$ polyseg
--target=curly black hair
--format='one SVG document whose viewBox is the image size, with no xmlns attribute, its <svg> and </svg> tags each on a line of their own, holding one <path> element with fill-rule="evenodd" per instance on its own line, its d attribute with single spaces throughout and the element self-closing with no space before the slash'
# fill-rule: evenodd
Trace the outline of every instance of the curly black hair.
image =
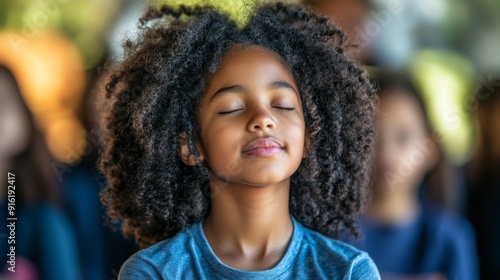
<svg viewBox="0 0 500 280">
<path fill-rule="evenodd" d="M 200 140 L 197 113 L 210 75 L 219 69 L 223 55 L 234 45 L 261 46 L 281 56 L 294 76 L 302 98 L 306 128 L 310 143 L 307 156 L 291 179 L 290 213 L 305 226 L 330 237 L 338 237 L 346 231 L 357 237 L 358 232 L 355 222 L 357 213 L 361 211 L 367 193 L 374 138 L 373 118 L 376 112 L 376 95 L 365 72 L 347 55 L 345 34 L 328 19 L 303 6 L 292 4 L 275 3 L 258 5 L 253 11 L 244 27 L 240 27 L 226 15 L 209 6 L 181 7 L 162 6 L 149 8 L 140 20 L 141 33 L 138 39 L 124 42 L 125 59 L 115 67 L 106 88 L 106 97 L 113 103 L 106 124 L 107 131 L 103 141 L 104 150 L 100 160 L 100 168 L 107 178 L 108 186 L 103 190 L 101 199 L 108 209 L 108 215 L 123 223 L 123 234 L 133 234 L 140 245 L 146 247 L 171 236 L 205 218 L 210 212 L 209 168 L 201 162 L 193 167 L 183 164 L 178 153 L 180 132 L 186 132 L 190 152 L 197 157 L 196 145 Z"/>
</svg>

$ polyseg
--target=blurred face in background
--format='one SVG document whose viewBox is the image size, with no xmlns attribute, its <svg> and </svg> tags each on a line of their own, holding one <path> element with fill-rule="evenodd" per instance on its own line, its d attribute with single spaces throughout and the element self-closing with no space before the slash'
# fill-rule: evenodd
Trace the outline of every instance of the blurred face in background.
<svg viewBox="0 0 500 280">
<path fill-rule="evenodd" d="M 21 153 L 27 146 L 30 138 L 29 127 L 29 117 L 24 107 L 15 82 L 7 71 L 0 68 L 0 160 L 7 160 Z"/>
<path fill-rule="evenodd" d="M 418 185 L 431 166 L 436 153 L 436 146 L 432 139 L 429 131 L 426 125 L 423 113 L 414 97 L 395 89 L 387 92 L 380 96 L 380 110 L 382 115 L 378 121 L 378 134 L 376 150 L 374 191 L 376 195 L 380 195 L 389 194 L 397 192 L 412 192 Z"/>
<path fill-rule="evenodd" d="M 311 5 L 322 13 L 333 18 L 338 25 L 346 32 L 349 37 L 355 37 L 355 27 L 363 29 L 366 23 L 369 19 L 369 8 L 365 2 L 361 0 L 321 0 L 319 1 L 311 1 Z"/>
<path fill-rule="evenodd" d="M 359 37 L 365 28 L 366 24 L 370 21 L 371 17 L 370 12 L 370 7 L 366 0 L 312 0 L 303 2 L 309 5 L 321 13 L 332 18 L 339 27 L 346 33 L 347 37 L 350 42 L 358 45 L 361 44 L 365 44 L 368 42 L 363 42 L 363 39 Z M 369 60 L 370 52 L 370 45 L 362 47 L 364 48 L 355 51 L 354 55 L 361 61 Z"/>
</svg>

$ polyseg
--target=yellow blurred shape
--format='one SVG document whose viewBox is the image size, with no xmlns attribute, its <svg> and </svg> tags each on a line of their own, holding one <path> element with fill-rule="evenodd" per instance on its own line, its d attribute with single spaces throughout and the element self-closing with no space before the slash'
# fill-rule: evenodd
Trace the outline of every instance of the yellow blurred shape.
<svg viewBox="0 0 500 280">
<path fill-rule="evenodd" d="M 22 33 L 11 30 L 0 31 L 0 63 L 8 67 L 15 75 L 24 99 L 35 117 L 40 130 L 48 137 L 47 132 L 50 128 L 50 141 L 49 146 L 54 156 L 58 159 L 66 159 L 62 151 L 66 147 L 72 147 L 85 140 L 81 133 L 74 132 L 82 129 L 81 123 L 74 117 L 81 102 L 85 86 L 85 74 L 83 70 L 83 62 L 77 49 L 71 42 L 61 35 L 55 32 L 45 31 L 35 34 L 29 37 L 23 37 Z M 53 127 L 65 129 L 57 129 L 57 135 Z M 58 124 L 54 127 L 54 122 Z"/>
<path fill-rule="evenodd" d="M 452 160 L 457 164 L 463 163 L 470 151 L 472 139 L 472 133 L 471 124 L 467 114 L 464 109 L 464 100 L 471 91 L 473 87 L 474 70 L 469 61 L 465 58 L 457 54 L 451 52 L 434 50 L 423 50 L 415 55 L 410 66 L 411 73 L 422 93 L 427 105 L 429 114 L 436 134 L 441 142 L 445 150 Z"/>
<path fill-rule="evenodd" d="M 78 51 L 75 46 L 59 34 L 50 32 L 44 32 L 36 35 L 31 38 L 17 38 L 24 43 L 14 44 L 15 36 L 22 36 L 8 31 L 0 33 L 0 53 L 5 54 L 0 56 L 0 62 L 9 66 L 16 75 L 28 106 L 36 113 L 50 112 L 59 108 L 72 109 L 76 109 L 81 100 L 85 83 L 85 79 L 83 69 L 83 64 Z"/>
<path fill-rule="evenodd" d="M 53 122 L 47 127 L 46 134 L 47 144 L 56 160 L 70 164 L 78 161 L 82 155 L 86 154 L 88 147 L 89 149 L 85 136 L 85 132 L 81 123 L 77 118 L 70 116 L 59 119 Z"/>
<path fill-rule="evenodd" d="M 273 2 L 269 0 L 250 0 L 252 1 L 244 0 L 167 0 L 154 0 L 151 2 L 158 4 L 167 3 L 173 6 L 183 5 L 188 6 L 205 5 L 209 5 L 226 14 L 232 19 L 241 27 L 245 25 L 249 15 L 254 7 L 259 4 L 269 2 Z M 284 2 L 294 3 L 298 0 L 289 0 Z"/>
</svg>

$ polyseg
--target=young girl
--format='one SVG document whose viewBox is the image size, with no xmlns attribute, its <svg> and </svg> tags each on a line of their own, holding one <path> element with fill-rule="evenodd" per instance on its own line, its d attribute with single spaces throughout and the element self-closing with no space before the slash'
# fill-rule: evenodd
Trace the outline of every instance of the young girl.
<svg viewBox="0 0 500 280">
<path fill-rule="evenodd" d="M 297 5 L 268 4 L 256 7 L 245 26 L 239 27 L 225 15 L 209 7 L 151 8 L 141 20 L 145 30 L 136 42 L 126 42 L 126 57 L 112 76 L 106 94 L 113 102 L 101 165 L 109 184 L 101 196 L 111 216 L 124 222 L 124 233 L 133 234 L 144 249 L 131 257 L 121 269 L 119 279 L 190 279 L 194 278 L 239 279 L 322 279 L 379 279 L 378 271 L 367 254 L 333 239 L 346 231 L 356 235 L 355 219 L 364 204 L 373 136 L 372 119 L 375 112 L 375 95 L 365 73 L 346 57 L 343 45 L 346 37 L 329 20 Z"/>
</svg>

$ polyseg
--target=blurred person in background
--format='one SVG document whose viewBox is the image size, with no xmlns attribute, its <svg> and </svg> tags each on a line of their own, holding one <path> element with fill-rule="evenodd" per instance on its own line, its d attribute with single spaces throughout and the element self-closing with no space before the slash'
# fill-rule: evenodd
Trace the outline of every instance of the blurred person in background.
<svg viewBox="0 0 500 280">
<path fill-rule="evenodd" d="M 352 56 L 360 62 L 364 64 L 372 64 L 371 58 L 370 43 L 372 38 L 368 38 L 363 30 L 370 19 L 370 11 L 373 10 L 373 6 L 370 0 L 302 0 L 303 4 L 312 8 L 328 17 L 332 18 L 339 27 L 345 32 L 348 39 L 349 45 L 357 47 L 352 50 Z"/>
<path fill-rule="evenodd" d="M 472 228 L 465 219 L 432 205 L 427 199 L 420 199 L 421 188 L 438 188 L 442 186 L 431 186 L 430 182 L 443 182 L 429 179 L 440 174 L 435 174 L 437 165 L 443 164 L 444 158 L 438 142 L 434 139 L 424 103 L 409 78 L 404 75 L 380 70 L 374 75 L 375 83 L 379 88 L 380 110 L 381 115 L 378 121 L 378 138 L 376 148 L 375 167 L 373 181 L 373 200 L 360 220 L 363 238 L 353 244 L 361 249 L 367 251 L 373 259 L 380 271 L 383 279 L 478 279 L 476 248 L 474 244 L 474 236 Z"/>
<path fill-rule="evenodd" d="M 477 143 L 477 147 L 471 159 L 465 167 L 469 194 L 469 203 L 468 214 L 476 230 L 477 238 L 477 243 L 480 266 L 481 279 L 500 279 L 500 78 L 482 86 L 477 92 L 475 99 L 478 105 L 475 111 L 475 116 L 477 121 L 479 136 Z"/>
<path fill-rule="evenodd" d="M 81 104 L 80 114 L 87 136 L 87 153 L 82 157 L 77 165 L 73 167 L 62 175 L 62 182 L 64 190 L 64 198 L 70 219 L 76 230 L 80 260 L 84 278 L 90 280 L 106 280 L 117 277 L 119 269 L 129 256 L 138 251 L 138 247 L 133 239 L 126 240 L 121 233 L 120 225 L 113 224 L 105 218 L 105 211 L 101 204 L 99 194 L 105 182 L 103 175 L 97 169 L 97 161 L 98 157 L 100 128 L 99 109 L 107 109 L 98 107 L 99 97 L 102 93 L 97 90 L 102 88 L 102 81 L 106 75 L 99 75 L 98 67 L 88 70 L 88 74 L 91 78 Z"/>
<path fill-rule="evenodd" d="M 41 133 L 36 129 L 33 117 L 25 103 L 14 75 L 6 68 L 0 65 L 0 173 L 2 188 L 0 205 L 2 209 L 0 217 L 3 221 L 7 221 L 7 172 L 15 174 L 15 206 L 16 228 L 15 245 L 16 265 L 16 273 L 12 274 L 4 268 L 4 275 L 11 277 L 22 277 L 22 279 L 80 279 L 80 270 L 74 231 L 64 213 L 59 206 L 61 202 L 59 185 L 51 168 L 52 161 Z M 7 264 L 8 253 L 12 244 L 7 244 L 7 238 L 3 239 L 0 243 L 1 249 L 0 263 Z M 2 237 L 9 235 L 5 226 L 2 230 Z"/>
</svg>

